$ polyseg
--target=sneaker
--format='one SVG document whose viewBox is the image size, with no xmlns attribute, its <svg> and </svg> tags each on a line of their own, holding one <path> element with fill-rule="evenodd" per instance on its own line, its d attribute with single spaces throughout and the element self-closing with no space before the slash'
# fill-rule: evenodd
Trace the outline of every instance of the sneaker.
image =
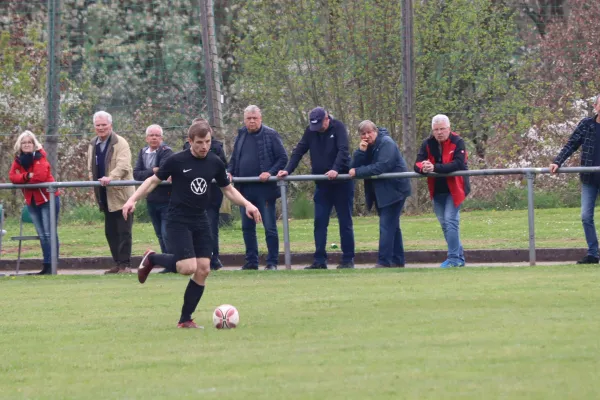
<svg viewBox="0 0 600 400">
<path fill-rule="evenodd" d="M 316 263 L 316 262 L 312 264 L 311 265 L 304 268 L 306 270 L 312 270 L 323 269 L 327 269 L 327 265 L 326 264 Z"/>
<path fill-rule="evenodd" d="M 598 257 L 591 256 L 589 255 L 584 256 L 581 260 L 577 261 L 577 264 L 596 264 L 600 261 Z"/>
<path fill-rule="evenodd" d="M 112 274 L 118 274 L 120 270 L 120 268 L 119 266 L 115 266 L 104 272 L 105 275 Z"/>
<path fill-rule="evenodd" d="M 247 263 L 243 266 L 242 266 L 241 270 L 258 270 L 258 266 L 257 264 L 253 264 Z"/>
<path fill-rule="evenodd" d="M 268 270 L 277 270 L 277 266 L 272 264 L 269 264 L 263 269 Z"/>
<path fill-rule="evenodd" d="M 204 329 L 204 327 L 202 326 L 197 325 L 193 320 L 190 320 L 182 323 L 178 323 L 177 327 L 180 328 L 187 328 Z"/>
<path fill-rule="evenodd" d="M 340 264 L 335 268 L 340 269 L 351 269 L 355 268 L 353 261 L 348 263 L 342 263 Z"/>
<path fill-rule="evenodd" d="M 223 265 L 219 259 L 216 259 L 216 261 L 211 261 L 210 265 L 210 269 L 215 271 L 220 269 L 223 268 Z"/>
<path fill-rule="evenodd" d="M 441 262 L 440 268 L 448 268 L 459 267 L 461 266 L 460 263 L 448 260 L 445 260 L 442 264 Z"/>
<path fill-rule="evenodd" d="M 149 249 L 144 253 L 141 262 L 137 270 L 138 277 L 138 281 L 142 284 L 147 280 L 147 278 L 154 266 L 151 262 L 149 258 L 150 254 L 155 254 L 155 252 Z"/>
</svg>

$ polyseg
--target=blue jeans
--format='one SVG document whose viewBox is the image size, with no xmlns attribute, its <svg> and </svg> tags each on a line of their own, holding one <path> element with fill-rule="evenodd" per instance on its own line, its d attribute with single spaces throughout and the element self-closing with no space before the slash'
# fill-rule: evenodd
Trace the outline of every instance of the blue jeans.
<svg viewBox="0 0 600 400">
<path fill-rule="evenodd" d="M 379 239 L 378 264 L 384 266 L 399 265 L 405 266 L 405 261 L 402 234 L 400 226 L 400 217 L 406 199 L 404 199 L 390 205 L 377 209 L 379 216 Z"/>
<path fill-rule="evenodd" d="M 327 255 L 326 251 L 327 239 L 327 232 L 332 208 L 335 207 L 339 224 L 339 231 L 341 243 L 342 254 L 342 263 L 353 263 L 355 252 L 355 246 L 352 216 L 354 193 L 354 183 L 352 180 L 333 184 L 325 183 L 316 185 L 316 189 L 314 195 L 314 208 L 315 212 L 314 221 L 314 237 L 316 250 L 314 254 L 314 262 L 320 264 L 327 264 Z"/>
<path fill-rule="evenodd" d="M 276 222 L 276 199 L 272 198 L 265 198 L 264 190 L 254 188 L 254 190 L 249 190 L 243 193 L 247 200 L 257 207 L 262 216 L 262 220 L 265 231 L 265 235 L 268 252 L 266 261 L 267 265 L 278 265 L 279 243 L 278 232 Z M 246 250 L 246 263 L 256 265 L 258 265 L 258 245 L 256 233 L 256 224 L 254 220 L 246 216 L 246 211 L 245 207 L 240 207 L 240 211 L 242 222 L 242 229 Z"/>
<path fill-rule="evenodd" d="M 163 254 L 169 253 L 168 248 L 168 242 L 167 238 L 166 225 L 168 210 L 169 203 L 164 203 L 152 202 L 148 201 L 147 204 L 148 213 L 151 219 L 155 233 L 159 241 L 160 247 Z"/>
<path fill-rule="evenodd" d="M 47 264 L 51 263 L 51 248 L 50 203 L 49 201 L 40 205 L 36 205 L 34 200 L 28 207 L 31 218 L 40 239 L 40 243 L 43 254 L 43 263 Z M 60 197 L 56 195 L 55 200 L 56 223 L 58 219 L 60 208 Z M 56 231 L 57 251 L 57 260 L 58 258 L 58 254 L 59 246 L 57 233 Z"/>
<path fill-rule="evenodd" d="M 594 218 L 594 210 L 600 186 L 592 184 L 588 184 L 582 183 L 581 202 L 581 217 L 585 236 L 588 247 L 588 256 L 599 257 L 598 244 L 598 240 L 595 227 Z"/>
<path fill-rule="evenodd" d="M 465 262 L 464 251 L 460 239 L 459 225 L 460 219 L 460 204 L 457 208 L 450 193 L 435 194 L 433 198 L 434 211 L 441 226 L 448 249 L 447 259 L 456 264 Z"/>
<path fill-rule="evenodd" d="M 210 226 L 212 239 L 212 250 L 211 263 L 216 263 L 219 259 L 219 225 L 220 209 L 214 206 L 210 206 L 207 210 L 207 214 Z"/>
</svg>

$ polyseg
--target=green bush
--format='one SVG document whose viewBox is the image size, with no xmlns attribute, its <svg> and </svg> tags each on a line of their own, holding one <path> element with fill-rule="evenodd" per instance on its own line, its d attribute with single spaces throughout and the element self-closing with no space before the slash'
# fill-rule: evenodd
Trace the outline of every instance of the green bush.
<svg viewBox="0 0 600 400">
<path fill-rule="evenodd" d="M 471 198 L 467 198 L 463 204 L 463 210 L 514 210 L 527 209 L 528 205 L 527 192 L 527 187 L 520 187 L 512 186 L 496 193 L 492 199 L 488 200 Z M 564 187 L 551 189 L 538 189 L 534 190 L 534 204 L 535 208 L 540 209 L 570 207 L 580 207 L 580 190 L 578 182 L 574 182 Z"/>
<path fill-rule="evenodd" d="M 104 221 L 104 217 L 102 213 L 97 206 L 93 205 L 82 205 L 73 207 L 63 211 L 60 218 L 62 222 L 85 222 L 89 223 L 96 222 L 100 222 Z"/>
<path fill-rule="evenodd" d="M 314 208 L 312 202 L 306 195 L 302 194 L 297 196 L 293 201 L 291 205 L 291 214 L 294 219 L 310 219 L 314 218 Z"/>
<path fill-rule="evenodd" d="M 64 210 L 61 214 L 61 220 L 65 222 L 82 222 L 91 223 L 104 222 L 104 216 L 103 214 L 96 205 L 81 205 L 79 206 L 71 207 L 67 210 Z M 151 222 L 148 212 L 146 201 L 143 200 L 137 203 L 135 213 L 135 222 Z"/>
</svg>

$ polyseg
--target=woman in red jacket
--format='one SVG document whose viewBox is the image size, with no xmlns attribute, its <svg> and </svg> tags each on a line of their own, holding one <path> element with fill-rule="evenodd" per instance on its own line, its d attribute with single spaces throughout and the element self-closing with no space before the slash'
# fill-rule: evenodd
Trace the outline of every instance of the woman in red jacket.
<svg viewBox="0 0 600 400">
<path fill-rule="evenodd" d="M 51 168 L 41 144 L 32 132 L 24 131 L 18 138 L 14 146 L 15 156 L 9 175 L 10 181 L 15 184 L 35 184 L 55 181 L 51 173 Z M 43 269 L 37 275 L 51 274 L 51 240 L 49 191 L 45 188 L 22 189 L 30 215 L 39 237 L 43 253 Z M 57 190 L 55 205 L 57 221 L 60 208 L 59 192 Z M 58 237 L 56 233 L 57 251 L 58 253 Z"/>
</svg>

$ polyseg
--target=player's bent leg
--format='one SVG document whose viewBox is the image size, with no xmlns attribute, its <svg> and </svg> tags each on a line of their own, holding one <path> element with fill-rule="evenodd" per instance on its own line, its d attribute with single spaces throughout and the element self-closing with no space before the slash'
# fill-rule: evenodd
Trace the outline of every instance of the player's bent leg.
<svg viewBox="0 0 600 400">
<path fill-rule="evenodd" d="M 197 268 L 196 267 L 196 259 L 194 258 L 186 258 L 188 259 L 179 260 L 176 264 L 177 272 L 183 275 L 191 275 L 195 274 Z"/>
<path fill-rule="evenodd" d="M 206 279 L 210 273 L 210 258 L 196 258 L 196 270 L 194 274 L 193 279 L 197 284 L 201 285 L 205 285 Z"/>
</svg>

